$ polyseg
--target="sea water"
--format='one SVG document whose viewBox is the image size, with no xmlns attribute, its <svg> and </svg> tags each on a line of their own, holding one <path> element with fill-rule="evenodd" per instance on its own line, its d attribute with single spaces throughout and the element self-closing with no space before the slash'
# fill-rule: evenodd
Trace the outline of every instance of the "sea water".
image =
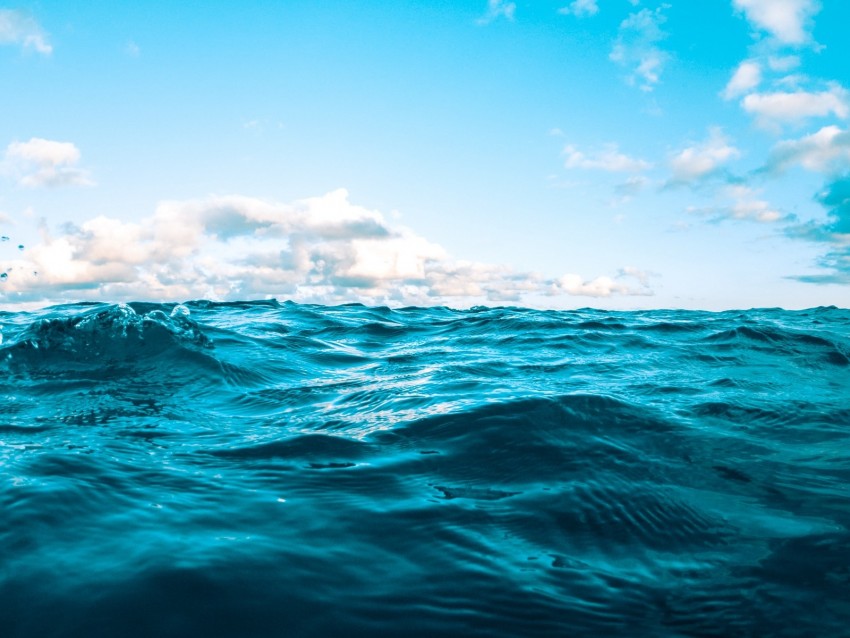
<svg viewBox="0 0 850 638">
<path fill-rule="evenodd" d="M 64 305 L 33 312 L 0 313 L 0 635 L 5 637 L 268 636 L 850 636 L 850 311 L 830 307 L 793 312 L 776 309 L 724 312 L 489 309 L 330 307 L 271 302 Z"/>
</svg>

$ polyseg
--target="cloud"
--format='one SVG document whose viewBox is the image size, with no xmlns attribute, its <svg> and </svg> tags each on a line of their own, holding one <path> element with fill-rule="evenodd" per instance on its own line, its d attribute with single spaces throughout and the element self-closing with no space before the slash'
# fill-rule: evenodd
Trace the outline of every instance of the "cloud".
<svg viewBox="0 0 850 638">
<path fill-rule="evenodd" d="M 100 216 L 77 226 L 68 225 L 55 235 L 44 229 L 42 239 L 15 262 L 0 292 L 0 298 L 9 301 L 87 299 L 123 300 L 248 299 L 272 296 L 306 302 L 331 303 L 358 301 L 369 303 L 430 305 L 449 302 L 456 303 L 521 301 L 525 296 L 548 297 L 557 295 L 606 296 L 652 293 L 650 286 L 635 272 L 622 270 L 616 278 L 600 277 L 588 281 L 572 273 L 553 279 L 499 265 L 454 260 L 443 248 L 407 228 L 390 226 L 381 213 L 352 204 L 343 189 L 325 195 L 285 204 L 238 196 L 162 202 L 150 218 L 135 222 Z"/>
<path fill-rule="evenodd" d="M 575 0 L 567 6 L 563 7 L 558 10 L 558 13 L 567 15 L 571 14 L 577 17 L 586 17 L 595 15 L 599 10 L 597 0 Z"/>
<path fill-rule="evenodd" d="M 33 17 L 21 11 L 6 9 L 0 9 L 0 44 L 15 45 L 20 45 L 26 50 L 32 50 L 43 55 L 49 55 L 53 52 L 47 35 Z"/>
<path fill-rule="evenodd" d="M 708 221 L 712 223 L 719 223 L 725 221 L 750 221 L 769 224 L 791 220 L 790 216 L 782 213 L 764 200 L 758 198 L 758 192 L 750 187 L 742 185 L 728 185 L 719 190 L 719 199 L 723 202 L 718 205 L 706 207 L 691 207 L 687 209 L 688 213 L 709 217 Z"/>
<path fill-rule="evenodd" d="M 850 93 L 838 84 L 832 82 L 827 90 L 812 92 L 801 90 L 790 92 L 781 91 L 749 94 L 742 99 L 741 106 L 745 111 L 755 116 L 761 125 L 770 128 L 776 128 L 777 125 L 785 123 L 800 123 L 809 118 L 824 117 L 832 115 L 845 120 L 850 114 Z"/>
<path fill-rule="evenodd" d="M 809 43 L 811 39 L 810 30 L 813 16 L 817 14 L 821 8 L 819 0 L 733 0 L 733 5 L 736 10 L 743 12 L 750 23 L 757 28 L 766 31 L 781 44 L 788 45 L 801 45 Z"/>
<path fill-rule="evenodd" d="M 631 14 L 620 25 L 617 39 L 609 56 L 611 60 L 624 67 L 631 69 L 631 74 L 626 78 L 630 85 L 638 84 L 643 91 L 652 91 L 659 81 L 664 66 L 671 56 L 656 45 L 667 37 L 660 25 L 667 21 L 662 11 L 670 6 L 665 4 L 654 10 L 645 9 Z"/>
<path fill-rule="evenodd" d="M 778 72 L 787 72 L 800 66 L 801 62 L 800 58 L 795 55 L 788 55 L 786 56 L 769 56 L 768 61 L 768 65 L 771 70 Z"/>
<path fill-rule="evenodd" d="M 740 63 L 722 93 L 723 98 L 727 100 L 743 95 L 758 86 L 761 81 L 761 66 L 757 61 L 747 60 Z"/>
<path fill-rule="evenodd" d="M 708 139 L 701 144 L 686 148 L 672 157 L 670 161 L 670 165 L 673 175 L 670 184 L 685 184 L 694 182 L 715 174 L 729 161 L 740 156 L 738 149 L 731 145 L 726 137 L 719 128 L 713 128 Z"/>
<path fill-rule="evenodd" d="M 52 187 L 66 185 L 92 185 L 88 172 L 78 167 L 81 156 L 80 152 L 74 144 L 37 138 L 32 138 L 26 142 L 12 142 L 7 147 L 0 171 L 26 187 Z"/>
<path fill-rule="evenodd" d="M 630 177 L 623 182 L 615 186 L 615 192 L 621 196 L 621 201 L 627 201 L 641 192 L 650 183 L 647 178 L 638 175 Z"/>
<path fill-rule="evenodd" d="M 850 168 L 850 131 L 831 125 L 822 128 L 816 132 L 796 140 L 788 140 L 778 143 L 771 151 L 764 170 L 770 173 L 777 174 L 782 172 L 793 166 L 798 165 L 811 171 L 823 173 L 835 173 Z"/>
<path fill-rule="evenodd" d="M 567 145 L 563 152 L 566 157 L 565 167 L 569 169 L 577 168 L 584 169 L 601 170 L 611 172 L 640 172 L 651 168 L 651 164 L 641 159 L 633 158 L 619 152 L 617 145 L 611 144 L 600 150 L 586 154 L 573 145 Z"/>
<path fill-rule="evenodd" d="M 633 266 L 626 266 L 621 268 L 617 277 L 624 278 L 632 277 L 636 279 L 642 284 L 649 287 L 649 280 L 654 277 L 658 277 L 658 274 L 642 270 Z"/>
<path fill-rule="evenodd" d="M 822 205 L 828 209 L 826 219 L 790 226 L 785 232 L 791 237 L 820 243 L 828 245 L 827 252 L 818 259 L 817 265 L 832 272 L 814 275 L 798 276 L 793 278 L 803 282 L 821 284 L 850 284 L 850 174 L 844 174 L 828 183 L 817 199 Z"/>
<path fill-rule="evenodd" d="M 516 7 L 515 2 L 508 2 L 504 0 L 488 0 L 488 6 L 485 15 L 477 20 L 478 24 L 483 25 L 487 24 L 502 16 L 508 20 L 513 21 Z"/>
<path fill-rule="evenodd" d="M 629 294 L 629 287 L 607 276 L 601 276 L 589 281 L 585 281 L 579 275 L 569 274 L 561 277 L 552 282 L 550 286 L 550 295 L 557 295 L 565 294 L 592 297 L 609 297 L 615 294 Z"/>
</svg>

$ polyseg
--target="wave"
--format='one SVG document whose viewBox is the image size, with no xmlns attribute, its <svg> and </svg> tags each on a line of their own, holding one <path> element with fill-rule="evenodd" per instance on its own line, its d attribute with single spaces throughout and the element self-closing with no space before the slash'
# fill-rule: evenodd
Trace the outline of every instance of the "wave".
<svg viewBox="0 0 850 638">
<path fill-rule="evenodd" d="M 134 304 L 141 312 L 137 312 L 133 304 L 119 304 L 103 308 L 97 307 L 86 312 L 69 316 L 54 312 L 27 325 L 10 340 L 0 347 L 0 357 L 16 364 L 42 365 L 50 363 L 57 365 L 74 365 L 85 364 L 102 365 L 135 360 L 155 356 L 172 349 L 212 349 L 212 342 L 190 317 L 190 311 L 183 305 L 175 305 L 168 314 L 157 306 L 144 313 L 144 304 Z"/>
<path fill-rule="evenodd" d="M 850 542 L 846 494 L 850 372 L 850 311 L 839 309 L 678 312 L 537 311 L 518 308 L 371 308 L 355 304 L 327 308 L 276 301 L 217 303 L 200 300 L 181 304 L 76 304 L 27 313 L 1 313 L 0 365 L 6 380 L 0 395 L 0 558 L 0 620 L 4 636 L 289 635 L 697 636 L 842 635 L 850 621 L 846 604 Z"/>
</svg>

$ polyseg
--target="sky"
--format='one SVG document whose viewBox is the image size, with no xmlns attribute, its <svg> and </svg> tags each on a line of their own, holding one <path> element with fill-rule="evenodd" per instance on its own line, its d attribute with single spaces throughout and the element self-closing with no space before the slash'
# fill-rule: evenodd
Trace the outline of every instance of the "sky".
<svg viewBox="0 0 850 638">
<path fill-rule="evenodd" d="M 380 1 L 298 0 L 186 3 L 26 1 L 0 5 L 0 308 L 8 310 L 78 301 L 287 299 L 312 303 L 634 309 L 850 306 L 850 4 L 844 0 L 414 0 Z"/>
</svg>

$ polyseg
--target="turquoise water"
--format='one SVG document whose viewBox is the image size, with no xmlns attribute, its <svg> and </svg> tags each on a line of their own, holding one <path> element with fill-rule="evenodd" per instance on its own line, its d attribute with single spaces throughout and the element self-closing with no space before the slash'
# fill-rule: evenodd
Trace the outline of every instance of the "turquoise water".
<svg viewBox="0 0 850 638">
<path fill-rule="evenodd" d="M 605 636 L 848 636 L 850 629 L 850 311 L 830 307 L 794 312 L 773 309 L 716 313 L 675 311 L 628 312 L 485 309 L 325 307 L 272 302 L 58 306 L 31 313 L 0 313 L 4 341 L 0 347 L 0 635 L 7 637 L 89 636 Z"/>
</svg>

